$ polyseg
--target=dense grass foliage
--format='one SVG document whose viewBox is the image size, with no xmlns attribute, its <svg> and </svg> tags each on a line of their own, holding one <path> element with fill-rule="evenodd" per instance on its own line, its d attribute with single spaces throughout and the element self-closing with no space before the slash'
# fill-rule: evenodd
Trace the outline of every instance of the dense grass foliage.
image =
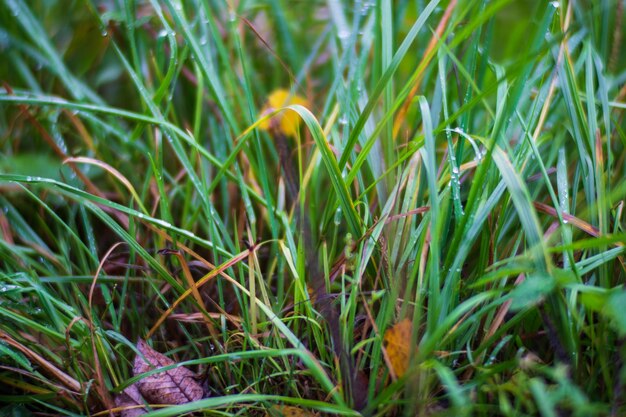
<svg viewBox="0 0 626 417">
<path fill-rule="evenodd" d="M 177 406 L 154 406 L 149 415 L 279 415 L 281 410 L 304 415 L 387 416 L 617 416 L 626 414 L 626 270 L 624 202 L 626 197 L 626 65 L 624 0 L 401 0 L 397 1 L 175 0 L 0 1 L 0 362 L 0 415 L 108 415 L 117 394 L 146 376 L 131 374 L 138 339 L 196 373 L 206 398 Z M 282 88 L 289 100 L 268 107 L 268 96 Z M 282 116 L 292 118 L 294 133 L 280 128 Z"/>
</svg>

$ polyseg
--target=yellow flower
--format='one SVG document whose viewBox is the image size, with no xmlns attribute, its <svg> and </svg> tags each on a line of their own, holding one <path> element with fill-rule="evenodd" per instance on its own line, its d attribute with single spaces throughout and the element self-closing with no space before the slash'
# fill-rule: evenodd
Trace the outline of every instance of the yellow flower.
<svg viewBox="0 0 626 417">
<path fill-rule="evenodd" d="M 301 120 L 300 116 L 294 111 L 288 109 L 277 114 L 271 118 L 262 122 L 259 126 L 262 130 L 268 130 L 277 123 L 280 131 L 287 136 L 296 136 Z M 283 107 L 296 104 L 304 106 L 308 106 L 307 100 L 295 94 L 291 94 L 288 90 L 279 89 L 272 92 L 269 96 L 267 101 L 262 110 L 263 115 Z"/>
</svg>

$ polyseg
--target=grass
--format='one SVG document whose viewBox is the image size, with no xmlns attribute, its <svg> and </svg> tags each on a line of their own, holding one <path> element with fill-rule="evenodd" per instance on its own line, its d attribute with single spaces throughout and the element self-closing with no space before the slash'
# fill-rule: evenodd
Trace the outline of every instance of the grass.
<svg viewBox="0 0 626 417">
<path fill-rule="evenodd" d="M 582 1 L 460 0 L 291 2 L 276 0 L 229 2 L 191 0 L 81 2 L 4 0 L 0 5 L 0 304 L 0 413 L 4 415 L 107 415 L 116 394 L 147 375 L 131 375 L 137 338 L 145 338 L 153 348 L 196 372 L 208 393 L 206 399 L 182 405 L 153 408 L 148 415 L 277 415 L 277 404 L 296 406 L 303 413 L 354 416 L 615 416 L 626 414 L 626 319 L 624 202 L 626 197 L 626 55 L 623 51 L 624 1 Z M 412 324 L 412 335 L 401 342 L 411 358 L 403 369 L 395 369 L 386 331 L 407 318 Z M 303 121 L 295 138 L 259 125 L 292 111 Z M 267 115 L 266 100 L 278 88 L 307 100 Z"/>
</svg>

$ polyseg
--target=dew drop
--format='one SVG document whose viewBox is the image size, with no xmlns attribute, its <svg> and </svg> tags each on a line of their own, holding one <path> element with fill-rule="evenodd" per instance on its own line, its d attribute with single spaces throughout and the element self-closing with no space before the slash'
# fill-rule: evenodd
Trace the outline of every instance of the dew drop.
<svg viewBox="0 0 626 417">
<path fill-rule="evenodd" d="M 340 30 L 338 33 L 338 35 L 339 39 L 343 40 L 347 39 L 350 35 L 350 31 L 348 30 Z"/>
<path fill-rule="evenodd" d="M 186 230 L 181 230 L 180 233 L 187 236 L 191 238 L 195 238 L 196 236 L 195 234 Z"/>
<path fill-rule="evenodd" d="M 16 285 L 6 284 L 4 285 L 0 285 L 0 293 L 2 293 L 14 290 L 20 288 Z"/>
<path fill-rule="evenodd" d="M 337 226 L 341 224 L 342 214 L 342 210 L 340 206 L 339 208 L 337 208 L 334 218 L 334 224 Z"/>
<path fill-rule="evenodd" d="M 172 226 L 170 223 L 159 219 L 154 219 L 153 221 L 154 223 L 166 228 L 171 228 Z"/>
</svg>

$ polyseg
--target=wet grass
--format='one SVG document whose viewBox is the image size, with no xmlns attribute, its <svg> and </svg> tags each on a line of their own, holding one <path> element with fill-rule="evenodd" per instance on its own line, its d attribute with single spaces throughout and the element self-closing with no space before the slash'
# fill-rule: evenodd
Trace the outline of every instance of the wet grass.
<svg viewBox="0 0 626 417">
<path fill-rule="evenodd" d="M 0 413 L 7 415 L 108 415 L 114 396 L 139 379 L 131 373 L 138 338 L 196 372 L 208 398 L 179 406 L 154 408 L 149 415 L 275 415 L 279 403 L 298 407 L 302 411 L 354 416 L 616 416 L 624 414 L 626 306 L 624 247 L 626 55 L 623 51 L 624 3 L 617 0 L 532 2 L 512 0 L 297 2 L 274 0 L 224 3 L 215 1 L 26 2 L 7 0 L 0 4 L 0 375 Z M 406 318 L 413 326 L 405 372 L 394 371 L 384 332 Z M 279 88 L 303 99 L 287 109 L 267 107 L 268 97 Z M 296 135 L 283 131 L 272 115 L 301 119 Z"/>
</svg>

